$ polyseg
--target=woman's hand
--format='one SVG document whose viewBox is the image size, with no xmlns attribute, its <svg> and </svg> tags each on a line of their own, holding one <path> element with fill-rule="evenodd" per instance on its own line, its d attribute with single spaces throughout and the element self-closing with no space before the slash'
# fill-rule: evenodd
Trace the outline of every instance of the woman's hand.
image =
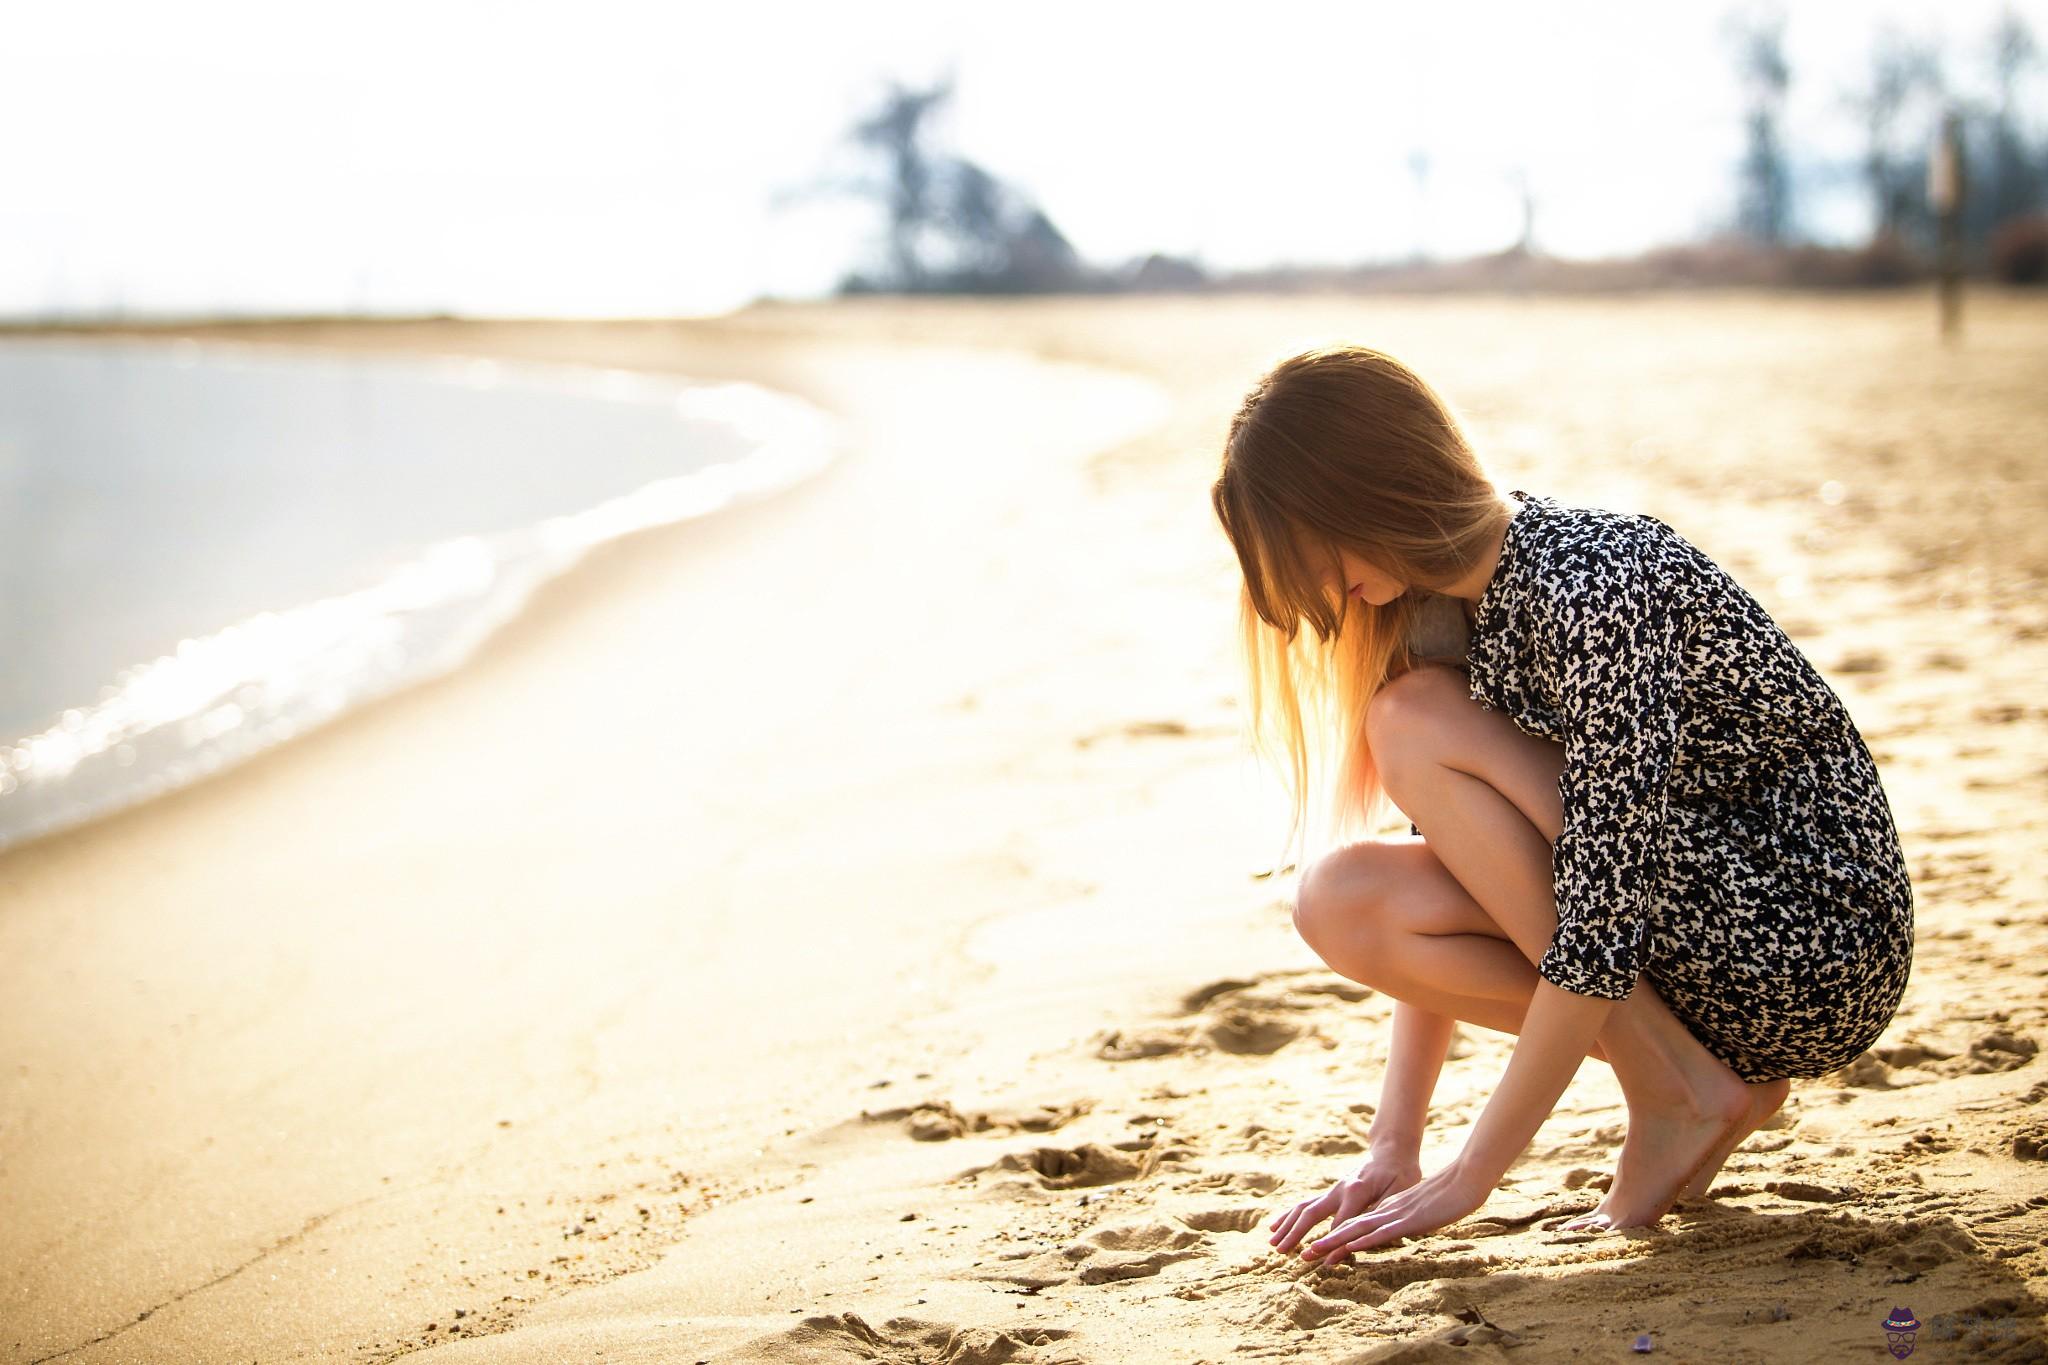
<svg viewBox="0 0 2048 1365">
<path fill-rule="evenodd" d="M 1329 1265 L 1341 1265 L 1353 1252 L 1446 1228 L 1480 1208 L 1492 1191 L 1455 1161 L 1425 1181 L 1416 1181 L 1362 1214 L 1341 1218 L 1335 1227 L 1303 1249 L 1303 1257 Z M 1307 1224 L 1311 1229 L 1321 1218 Z"/>
<path fill-rule="evenodd" d="M 1491 1191 L 1491 1184 L 1474 1176 L 1456 1160 L 1428 1178 L 1408 1186 L 1370 1210 L 1342 1221 L 1327 1235 L 1304 1248 L 1304 1256 L 1324 1258 L 1325 1265 L 1341 1264 L 1353 1251 L 1366 1250 L 1410 1236 L 1420 1236 L 1456 1222 L 1482 1207 Z"/>
<path fill-rule="evenodd" d="M 1412 1155 L 1373 1155 L 1353 1175 L 1338 1182 L 1328 1193 L 1299 1203 L 1269 1224 L 1271 1242 L 1280 1252 L 1291 1252 L 1300 1239 L 1328 1218 L 1333 1218 L 1333 1228 L 1358 1214 L 1379 1206 L 1384 1199 L 1421 1181 L 1419 1161 Z"/>
</svg>

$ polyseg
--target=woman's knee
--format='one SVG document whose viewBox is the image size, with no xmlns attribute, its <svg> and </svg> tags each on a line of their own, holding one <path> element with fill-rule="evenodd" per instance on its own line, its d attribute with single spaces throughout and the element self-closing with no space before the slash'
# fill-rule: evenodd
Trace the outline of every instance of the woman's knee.
<svg viewBox="0 0 2048 1365">
<path fill-rule="evenodd" d="M 1469 703 L 1469 685 L 1465 673 L 1449 665 L 1431 664 L 1409 670 L 1382 686 L 1368 703 L 1364 728 L 1375 759 L 1383 773 L 1424 747 L 1430 735 L 1443 733 L 1443 722 L 1458 703 Z"/>
<path fill-rule="evenodd" d="M 1411 671 L 1389 682 L 1368 704 L 1365 729 L 1382 787 L 1399 802 L 1419 779 L 1426 782 L 1433 769 L 1448 768 L 1476 777 L 1496 789 L 1552 843 L 1562 828 L 1562 800 L 1558 786 L 1564 767 L 1564 743 L 1526 732 L 1504 713 L 1485 709 L 1471 697 L 1469 674 L 1448 664 L 1430 664 Z"/>
<path fill-rule="evenodd" d="M 1359 980 L 1358 970 L 1375 956 L 1374 945 L 1384 939 L 1391 884 L 1396 880 L 1392 844 L 1369 840 L 1337 849 L 1314 862 L 1303 874 L 1294 899 L 1293 924 L 1300 937 L 1333 969 Z"/>
</svg>

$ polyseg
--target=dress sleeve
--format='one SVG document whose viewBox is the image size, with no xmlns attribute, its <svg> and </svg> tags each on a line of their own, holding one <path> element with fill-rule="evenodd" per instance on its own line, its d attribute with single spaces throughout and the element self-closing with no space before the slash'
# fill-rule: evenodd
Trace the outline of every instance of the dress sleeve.
<svg viewBox="0 0 2048 1365">
<path fill-rule="evenodd" d="M 1678 613 L 1671 601 L 1673 585 L 1660 581 L 1651 549 L 1631 541 L 1601 551 L 1552 603 L 1545 624 L 1559 682 L 1560 720 L 1565 736 L 1565 768 L 1559 783 L 1563 806 L 1562 831 L 1553 848 L 1553 876 L 1558 914 L 1556 933 L 1536 967 L 1541 977 L 1575 994 L 1618 1000 L 1630 995 L 1647 956 L 1651 896 L 1659 880 L 1667 795 L 1682 703 L 1683 677 Z"/>
</svg>

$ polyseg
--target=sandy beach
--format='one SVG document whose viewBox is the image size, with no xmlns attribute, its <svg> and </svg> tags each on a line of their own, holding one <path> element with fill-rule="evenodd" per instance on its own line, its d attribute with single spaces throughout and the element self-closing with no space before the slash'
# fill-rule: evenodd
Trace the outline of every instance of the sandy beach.
<svg viewBox="0 0 2048 1365">
<path fill-rule="evenodd" d="M 466 1361 L 1131 1362 L 1624 1358 L 1639 1332 L 1666 1358 L 1731 1362 L 1885 1357 L 1885 1315 L 1910 1306 L 1928 1359 L 2048 1360 L 2048 703 L 2047 298 L 1974 293 L 1961 345 L 1939 346 L 1931 297 L 1658 294 L 1619 298 L 1152 298 L 790 303 L 694 322 L 254 324 L 164 331 L 302 346 L 545 359 L 758 381 L 808 398 L 846 420 L 848 450 L 824 475 L 768 500 L 602 546 L 457 672 L 372 705 L 202 785 L 0 854 L 0 1359 L 10 1362 Z M 1491 1202 L 1459 1225 L 1323 1270 L 1271 1251 L 1264 1224 L 1360 1160 L 1394 1002 L 1327 970 L 1292 931 L 1279 790 L 1244 753 L 1234 635 L 1238 571 L 1207 504 L 1223 429 L 1245 387 L 1279 355 L 1338 338 L 1392 350 L 1450 397 L 1500 484 L 1662 517 L 1731 571 L 1779 620 L 1841 694 L 1881 766 L 1915 879 L 1919 945 L 1904 1006 L 1879 1046 L 1834 1076 L 1795 1080 L 1785 1110 L 1734 1153 L 1710 1197 L 1620 1235 L 1555 1231 L 1597 1202 L 1620 1149 L 1625 1111 L 1609 1068 L 1592 1059 Z M 1455 1155 L 1514 1039 L 1463 1026 L 1435 1100 L 1425 1170 Z"/>
</svg>

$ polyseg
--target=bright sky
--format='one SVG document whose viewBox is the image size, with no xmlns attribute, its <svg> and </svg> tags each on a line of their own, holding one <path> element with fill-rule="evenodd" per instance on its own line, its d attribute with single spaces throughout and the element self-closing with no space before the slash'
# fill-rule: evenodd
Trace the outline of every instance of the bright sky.
<svg viewBox="0 0 2048 1365">
<path fill-rule="evenodd" d="M 593 315 L 719 311 L 760 293 L 823 294 L 880 246 L 880 206 L 850 197 L 774 207 L 778 191 L 862 168 L 842 134 L 893 79 L 920 85 L 950 70 L 958 93 L 937 129 L 943 143 L 1032 195 L 1088 260 L 1105 265 L 1159 249 L 1221 267 L 1339 261 L 1497 250 L 1519 235 L 1518 167 L 1534 187 L 1537 248 L 1582 257 L 1694 237 L 1731 211 L 1742 102 L 1721 24 L 1729 5 L 1606 0 L 1263 3 L 1240 8 L 1057 1 L 1005 7 L 881 0 L 861 5 L 370 0 L 327 6 L 258 0 L 17 4 L 0 53 L 0 290 L 0 315 L 287 310 Z M 1787 7 L 1794 153 L 1847 163 L 1862 146 L 1846 97 L 1864 77 L 1879 24 L 1941 43 L 1953 85 L 1979 98 L 1989 91 L 1987 43 L 2000 0 L 1793 0 Z M 1868 224 L 1864 196 L 1849 181 L 1800 205 L 1804 227 L 1827 240 L 1851 240 Z M 2048 0 L 2012 4 L 2048 50 Z M 2043 63 L 2026 85 L 2030 132 L 2042 135 Z M 1408 157 L 1424 146 L 1432 159 L 1426 197 L 1418 194 Z"/>
</svg>

